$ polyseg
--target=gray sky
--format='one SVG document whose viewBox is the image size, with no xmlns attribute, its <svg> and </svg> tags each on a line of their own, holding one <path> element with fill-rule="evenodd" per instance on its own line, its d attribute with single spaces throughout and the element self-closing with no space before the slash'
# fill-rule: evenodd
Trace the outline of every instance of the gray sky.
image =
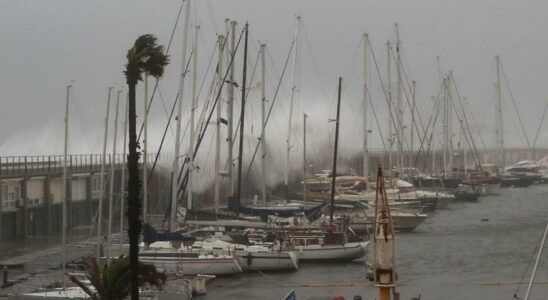
<svg viewBox="0 0 548 300">
<path fill-rule="evenodd" d="M 548 2 L 499 0 L 483 1 L 380 1 L 198 0 L 197 13 L 202 30 L 199 40 L 200 73 L 204 71 L 216 39 L 215 32 L 223 31 L 225 17 L 237 20 L 240 26 L 249 21 L 251 38 L 250 61 L 255 62 L 257 41 L 266 41 L 271 55 L 269 77 L 272 82 L 276 82 L 289 48 L 295 25 L 294 14 L 303 15 L 304 30 L 302 37 L 301 88 L 295 122 L 300 124 L 302 110 L 310 114 L 312 121 L 312 136 L 324 135 L 328 117 L 333 117 L 333 103 L 337 77 L 342 75 L 345 79 L 343 141 L 352 149 L 360 149 L 354 135 L 360 134 L 361 68 L 362 60 L 360 40 L 362 33 L 368 32 L 383 75 L 386 61 L 384 41 L 394 39 L 394 23 L 399 22 L 405 63 L 409 78 L 418 81 L 418 99 L 425 115 L 429 113 L 430 99 L 438 90 L 436 56 L 440 55 L 443 71 L 453 70 L 461 92 L 469 101 L 482 128 L 486 143 L 492 144 L 492 135 L 495 70 L 494 55 L 500 55 L 506 74 L 524 120 L 528 135 L 532 137 L 536 131 L 548 93 L 548 27 L 546 21 Z M 0 155 L 47 154 L 62 154 L 65 85 L 74 79 L 74 89 L 71 120 L 71 153 L 100 152 L 107 90 L 108 85 L 124 87 L 123 68 L 126 51 L 139 34 L 150 33 L 157 35 L 161 43 L 167 44 L 181 0 L 137 1 L 0 0 Z M 160 85 L 166 106 L 170 106 L 176 94 L 181 57 L 181 26 L 178 27 L 170 52 L 172 60 Z M 287 75 L 279 100 L 280 106 L 270 128 L 272 139 L 283 143 L 290 82 Z M 166 119 L 163 107 L 157 102 L 151 117 L 151 143 L 157 145 Z M 508 144 L 519 145 L 524 143 L 514 117 L 507 116 L 505 122 Z M 372 68 L 374 100 L 383 128 L 385 104 L 378 83 L 377 75 Z M 373 120 L 373 148 L 381 147 Z M 513 114 L 507 92 L 505 96 L 507 115 Z M 540 144 L 545 145 L 548 134 L 541 134 Z M 259 132 L 256 124 L 248 127 L 255 135 Z M 268 85 L 268 92 L 271 98 L 273 87 Z"/>
</svg>

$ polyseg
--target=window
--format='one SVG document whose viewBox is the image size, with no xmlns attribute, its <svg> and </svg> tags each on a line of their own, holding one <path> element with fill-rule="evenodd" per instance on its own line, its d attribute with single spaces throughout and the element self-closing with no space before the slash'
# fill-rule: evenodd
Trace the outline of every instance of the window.
<svg viewBox="0 0 548 300">
<path fill-rule="evenodd" d="M 319 243 L 319 239 L 315 238 L 313 239 L 307 239 L 307 245 L 318 245 Z"/>
<path fill-rule="evenodd" d="M 7 201 L 8 195 L 8 189 L 6 185 L 0 185 L 0 199 L 3 203 L 3 201 Z"/>
<path fill-rule="evenodd" d="M 1 192 L 0 197 L 1 195 L 1 201 L 3 210 L 13 210 L 17 209 L 17 206 L 16 201 L 19 200 L 20 196 L 20 189 L 17 182 L 17 183 L 13 184 L 5 183 L 0 185 L 1 187 Z"/>
<path fill-rule="evenodd" d="M 91 179 L 91 195 L 92 199 L 98 199 L 100 196 L 101 184 L 100 179 L 101 181 L 101 176 L 99 175 L 94 175 Z"/>
</svg>

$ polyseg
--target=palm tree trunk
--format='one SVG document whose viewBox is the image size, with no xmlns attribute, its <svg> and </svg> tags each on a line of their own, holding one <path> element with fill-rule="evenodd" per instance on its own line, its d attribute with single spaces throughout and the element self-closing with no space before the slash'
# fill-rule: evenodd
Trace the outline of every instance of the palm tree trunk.
<svg viewBox="0 0 548 300">
<path fill-rule="evenodd" d="M 139 154 L 136 133 L 136 96 L 135 92 L 137 81 L 128 79 L 129 99 L 128 115 L 129 139 L 129 151 L 127 163 L 128 171 L 128 201 L 127 206 L 128 210 L 127 214 L 128 220 L 128 234 L 130 249 L 129 254 L 130 258 L 131 278 L 130 276 L 131 288 L 130 296 L 132 300 L 139 300 L 138 251 L 139 236 L 141 231 L 141 222 L 140 218 L 141 214 L 140 185 L 138 166 Z"/>
</svg>

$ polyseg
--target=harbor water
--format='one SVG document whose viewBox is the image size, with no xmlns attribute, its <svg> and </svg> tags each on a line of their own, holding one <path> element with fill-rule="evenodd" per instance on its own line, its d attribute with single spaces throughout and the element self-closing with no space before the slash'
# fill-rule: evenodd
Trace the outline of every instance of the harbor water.
<svg viewBox="0 0 548 300">
<path fill-rule="evenodd" d="M 422 299 L 512 299 L 515 292 L 521 299 L 524 294 L 545 225 L 548 221 L 548 185 L 534 185 L 527 188 L 502 189 L 499 195 L 480 197 L 478 202 L 452 202 L 447 209 L 437 209 L 415 232 L 397 234 L 397 256 L 398 290 L 401 294 L 400 299 L 411 299 L 420 295 Z M 377 299 L 377 291 L 367 279 L 364 261 L 316 263 L 301 263 L 298 271 L 276 273 L 250 272 L 228 277 L 219 277 L 207 285 L 208 294 L 196 297 L 200 299 L 281 299 L 294 288 L 299 299 L 332 299 L 338 295 L 351 300 L 358 294 L 364 299 Z M 33 279 L 10 288 L 2 290 L 2 294 L 25 291 L 38 284 L 47 284 L 61 279 L 59 265 L 61 261 L 59 253 L 61 248 L 57 247 L 42 251 L 22 269 L 11 269 L 10 276 L 16 276 L 25 273 L 38 273 Z M 543 252 L 530 299 L 545 299 L 548 294 L 548 251 Z M 70 261 L 82 255 L 93 256 L 93 243 L 89 240 L 72 245 L 67 248 L 67 255 Z"/>
<path fill-rule="evenodd" d="M 397 235 L 397 268 L 400 299 L 411 299 L 420 295 L 422 299 L 483 299 L 487 300 L 512 299 L 516 291 L 521 299 L 524 295 L 543 231 L 548 221 L 548 185 L 534 185 L 527 188 L 501 189 L 499 195 L 480 197 L 478 202 L 453 202 L 447 209 L 435 211 L 415 232 Z M 338 295 L 351 299 L 358 294 L 365 299 L 376 299 L 377 291 L 366 278 L 366 272 L 363 260 L 347 263 L 315 264 L 300 264 L 300 269 L 293 273 L 247 273 L 234 277 L 218 278 L 208 286 L 208 294 L 202 299 L 282 299 L 290 290 L 295 289 L 298 299 L 330 299 Z M 536 279 L 539 283 L 533 286 L 530 299 L 545 299 L 548 294 L 548 251 L 544 251 L 538 269 Z"/>
</svg>

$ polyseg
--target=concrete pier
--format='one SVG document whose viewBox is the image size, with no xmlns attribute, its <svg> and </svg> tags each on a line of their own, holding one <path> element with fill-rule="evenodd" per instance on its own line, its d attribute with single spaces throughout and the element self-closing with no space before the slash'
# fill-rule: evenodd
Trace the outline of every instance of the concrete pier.
<svg viewBox="0 0 548 300">
<path fill-rule="evenodd" d="M 17 243 L 29 240 L 50 238 L 60 235 L 62 219 L 62 202 L 64 197 L 63 180 L 63 155 L 52 155 L 50 156 L 8 156 L 0 157 L 0 244 L 13 242 Z M 92 229 L 96 230 L 97 226 L 92 227 L 96 216 L 99 198 L 101 155 L 92 154 L 90 155 L 71 155 L 69 158 L 67 192 L 68 230 L 66 235 L 70 238 L 72 234 L 88 236 Z M 112 172 L 114 179 L 114 218 L 113 223 L 118 228 L 120 212 L 120 199 L 122 199 L 120 176 L 121 169 L 126 167 L 123 163 L 123 155 L 118 155 L 112 159 L 110 155 L 106 157 L 107 168 L 105 176 L 109 176 L 110 161 L 114 158 L 114 168 Z M 160 202 L 165 201 L 157 184 L 164 180 L 154 178 L 149 186 L 149 197 Z M 153 206 L 159 213 L 163 213 L 163 202 Z M 105 193 L 103 201 L 108 201 L 110 188 L 105 187 Z M 109 206 L 104 204 L 105 210 L 104 228 L 106 228 L 106 210 Z M 153 162 L 156 154 L 150 154 L 148 161 Z M 105 180 L 107 186 L 110 180 Z M 151 167 L 150 163 L 147 168 Z"/>
</svg>

